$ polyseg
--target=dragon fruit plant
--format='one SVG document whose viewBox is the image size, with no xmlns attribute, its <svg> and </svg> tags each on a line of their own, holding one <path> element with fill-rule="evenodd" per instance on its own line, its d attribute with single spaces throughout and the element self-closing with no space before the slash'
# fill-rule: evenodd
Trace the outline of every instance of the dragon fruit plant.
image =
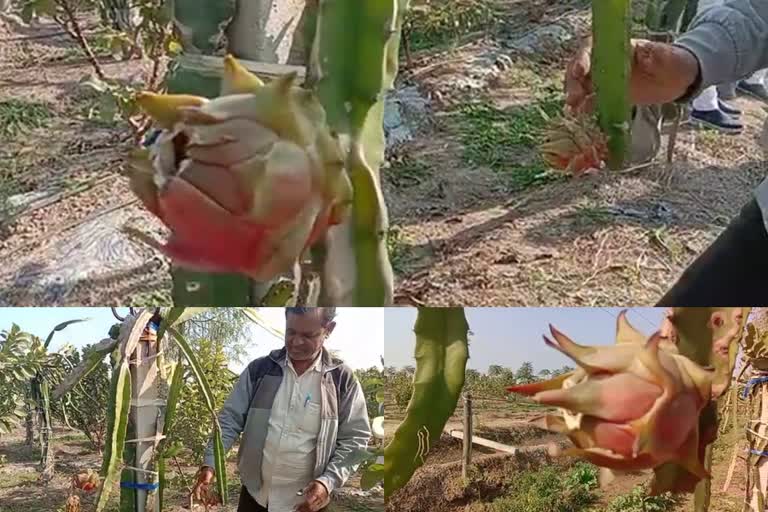
<svg viewBox="0 0 768 512">
<path fill-rule="evenodd" d="M 132 312 L 111 329 L 108 337 L 91 347 L 78 366 L 73 369 L 51 394 L 54 401 L 64 395 L 108 356 L 112 359 L 113 365 L 107 414 L 107 425 L 102 465 L 99 474 L 90 471 L 77 474 L 72 481 L 72 487 L 86 492 L 97 491 L 95 512 L 110 510 L 113 495 L 119 483 L 120 511 L 160 512 L 163 508 L 167 460 L 177 455 L 182 446 L 170 437 L 186 376 L 190 376 L 197 382 L 206 410 L 201 412 L 201 420 L 210 422 L 212 428 L 216 481 L 205 497 L 205 504 L 210 505 L 214 501 L 226 506 L 227 490 L 226 458 L 211 387 L 195 352 L 181 333 L 184 323 L 206 308 L 173 307 L 156 310 L 147 308 Z M 251 321 L 267 329 L 273 329 L 254 308 L 243 308 L 242 313 Z M 180 355 L 178 361 L 168 361 L 164 355 L 173 347 Z M 141 407 L 134 406 L 138 402 L 144 403 Z"/>
<path fill-rule="evenodd" d="M 647 338 L 628 323 L 625 312 L 618 316 L 616 342 L 614 346 L 585 346 L 576 343 L 551 326 L 552 339 L 544 337 L 545 343 L 570 357 L 579 366 L 576 370 L 547 381 L 511 386 L 508 391 L 533 397 L 536 402 L 558 408 L 558 414 L 548 414 L 534 421 L 543 428 L 566 435 L 574 446 L 563 451 L 563 455 L 581 457 L 607 470 L 602 475 L 609 479 L 611 471 L 654 470 L 654 476 L 650 488 L 651 495 L 666 492 L 695 492 L 700 481 L 709 478 L 705 457 L 707 445 L 713 441 L 717 431 L 712 401 L 726 391 L 735 359 L 735 349 L 740 338 L 746 316 L 745 308 L 674 308 L 669 313 L 663 329 Z"/>
<path fill-rule="evenodd" d="M 592 50 L 591 77 L 595 88 L 596 106 L 596 115 L 583 113 L 569 114 L 552 122 L 544 134 L 544 141 L 540 147 L 543 159 L 554 168 L 573 175 L 579 175 L 591 169 L 602 169 L 604 162 L 612 170 L 621 169 L 625 163 L 631 136 L 630 131 L 631 109 L 629 93 L 630 63 L 631 0 L 592 0 Z"/>
<path fill-rule="evenodd" d="M 380 306 L 392 303 L 393 276 L 386 249 L 387 213 L 380 186 L 379 169 L 384 157 L 383 92 L 391 87 L 397 72 L 399 36 L 407 0 L 378 0 L 370 3 L 357 0 L 323 0 L 307 3 L 310 49 L 305 83 L 292 72 L 265 83 L 230 56 L 225 57 L 218 98 L 180 92 L 181 78 L 172 79 L 173 94 L 139 94 L 137 101 L 163 131 L 133 156 L 131 186 L 146 209 L 159 218 L 172 233 L 164 244 L 131 228 L 126 231 L 170 258 L 183 271 L 174 271 L 174 302 L 207 305 L 242 305 L 260 302 L 242 282 L 270 283 L 281 276 L 293 273 L 296 293 L 287 301 L 282 293 L 280 303 L 321 303 L 337 305 Z M 310 255 L 320 282 L 320 291 L 300 297 L 302 265 Z M 192 0 L 185 3 L 185 16 L 190 16 Z"/>
</svg>

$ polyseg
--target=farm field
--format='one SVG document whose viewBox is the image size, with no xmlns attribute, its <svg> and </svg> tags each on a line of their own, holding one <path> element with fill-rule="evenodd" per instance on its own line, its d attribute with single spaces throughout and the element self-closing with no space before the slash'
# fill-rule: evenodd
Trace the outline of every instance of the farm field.
<svg viewBox="0 0 768 512">
<path fill-rule="evenodd" d="M 390 498 L 387 504 L 387 511 L 410 510 L 417 512 L 503 512 L 544 512 L 552 510 L 567 512 L 598 512 L 693 511 L 693 496 L 678 496 L 646 497 L 643 487 L 651 477 L 647 474 L 617 475 L 614 481 L 601 489 L 598 480 L 598 468 L 588 463 L 566 458 L 554 459 L 547 454 L 546 447 L 550 442 L 569 447 L 568 438 L 527 425 L 529 421 L 544 412 L 512 404 L 489 405 L 477 400 L 477 409 L 473 417 L 476 436 L 523 449 L 515 456 L 474 444 L 468 483 L 464 483 L 461 475 L 462 441 L 445 434 L 431 447 L 424 466 L 418 469 L 410 482 Z M 739 460 L 727 491 L 722 490 L 731 462 L 734 445 L 742 441 L 731 430 L 714 443 L 712 491 L 710 510 L 720 512 L 740 512 L 744 497 L 745 469 L 743 460 Z M 402 418 L 401 414 L 387 412 L 386 433 L 391 436 Z M 462 415 L 460 410 L 449 421 L 445 430 L 462 430 Z M 527 452 L 532 446 L 544 449 Z"/>
<path fill-rule="evenodd" d="M 38 478 L 39 449 L 35 446 L 26 446 L 23 429 L 0 437 L 0 496 L 2 512 L 49 512 L 63 510 L 70 487 L 71 476 L 82 471 L 98 470 L 102 458 L 92 448 L 84 434 L 57 426 L 54 430 L 55 454 L 55 476 L 47 485 L 40 485 Z M 384 508 L 381 490 L 364 491 L 359 487 L 359 474 L 337 496 L 328 512 L 382 512 Z M 199 466 L 190 464 L 189 458 L 183 457 L 169 478 L 169 487 L 166 491 L 164 511 L 179 512 L 189 511 L 189 490 Z M 229 504 L 216 510 L 231 512 L 236 511 L 240 490 L 240 482 L 237 471 L 236 457 L 231 457 L 227 464 L 229 476 Z M 91 510 L 94 505 L 95 495 L 83 497 L 81 504 L 84 510 Z M 118 511 L 117 503 L 107 510 Z M 202 506 L 195 504 L 193 510 L 202 510 Z M 237 446 L 232 450 L 236 455 Z"/>
<path fill-rule="evenodd" d="M 190 499 L 209 443 L 223 443 L 221 427 L 224 405 L 249 363 L 284 347 L 284 310 L 246 313 L 236 308 L 207 308 L 187 312 L 186 318 L 167 320 L 186 333 L 170 339 L 164 335 L 159 342 L 152 323 L 142 323 L 158 314 L 156 310 L 107 308 L 41 309 L 0 308 L 0 325 L 13 318 L 7 329 L 0 329 L 0 491 L 0 512 L 115 512 L 143 508 L 171 512 L 214 510 L 236 511 L 242 487 L 238 465 L 241 436 L 237 437 L 228 452 L 214 450 L 215 479 L 204 499 Z M 376 432 L 358 454 L 360 458 L 344 485 L 335 490 L 328 512 L 384 512 L 384 490 L 374 470 L 382 463 L 376 452 L 382 436 Z M 381 413 L 377 397 L 381 384 L 380 356 L 363 356 L 370 364 L 352 370 L 364 396 L 361 403 L 370 423 Z M 353 315 L 357 312 L 359 322 L 375 324 L 377 311 L 345 309 L 347 331 L 340 329 L 330 350 L 334 357 L 356 359 Z M 137 341 L 130 358 L 120 355 L 132 338 Z M 32 333 L 46 332 L 50 321 L 56 325 L 44 339 Z M 131 487 L 145 491 L 146 505 Z M 92 344 L 91 335 L 110 335 Z M 297 478 L 297 489 L 308 485 Z"/>
<path fill-rule="evenodd" d="M 387 152 L 381 177 L 390 220 L 388 247 L 395 278 L 394 301 L 400 305 L 466 305 L 483 306 L 652 304 L 670 288 L 685 267 L 723 230 L 764 176 L 766 168 L 758 138 L 767 115 L 762 104 L 744 96 L 732 101 L 743 112 L 744 132 L 734 137 L 681 124 L 673 165 L 665 165 L 666 127 L 657 161 L 618 172 L 605 171 L 571 179 L 549 169 L 535 150 L 548 117 L 562 112 L 562 80 L 566 61 L 590 26 L 589 3 L 583 0 L 460 0 L 454 3 L 413 1 L 395 89 L 390 93 L 384 118 Z M 0 305 L 169 304 L 172 282 L 166 257 L 124 236 L 120 230 L 125 224 L 156 234 L 163 228 L 129 191 L 125 156 L 134 145 L 128 125 L 103 105 L 104 99 L 82 84 L 94 71 L 72 38 L 45 16 L 28 25 L 6 15 L 0 22 L 0 122 L 4 144 L 0 151 L 0 215 L 6 216 L 0 236 Z M 150 61 L 131 58 L 116 60 L 103 41 L 103 29 L 94 14 L 85 12 L 81 23 L 103 72 L 136 88 L 150 70 Z M 633 2 L 634 19 L 640 24 L 646 1 Z"/>
</svg>

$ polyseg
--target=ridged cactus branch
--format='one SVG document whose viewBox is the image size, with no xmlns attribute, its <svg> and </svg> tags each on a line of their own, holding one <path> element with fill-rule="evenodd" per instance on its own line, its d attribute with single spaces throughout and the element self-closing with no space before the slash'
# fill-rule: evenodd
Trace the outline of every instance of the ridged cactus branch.
<svg viewBox="0 0 768 512">
<path fill-rule="evenodd" d="M 714 373 L 711 386 L 711 400 L 701 413 L 699 420 L 699 431 L 701 436 L 698 449 L 701 457 L 705 457 L 707 449 L 716 438 L 718 427 L 716 400 L 725 394 L 730 385 L 739 345 L 750 308 L 708 308 L 679 307 L 668 310 L 665 324 L 668 328 L 668 336 L 680 353 L 701 366 L 713 368 Z M 681 487 L 696 493 L 696 503 L 709 502 L 710 484 L 679 465 L 671 463 L 658 468 L 658 473 L 665 474 L 665 481 L 674 482 Z"/>
<path fill-rule="evenodd" d="M 630 34 L 631 30 L 631 0 L 592 0 L 592 29 L 593 37 L 592 64 L 592 76 L 596 91 L 598 122 L 603 132 L 607 136 L 608 156 L 607 163 L 609 168 L 615 170 L 622 168 L 628 151 L 630 135 L 631 106 L 629 92 L 629 82 L 631 62 Z"/>
<path fill-rule="evenodd" d="M 379 171 L 384 158 L 383 108 L 385 92 L 392 86 L 397 72 L 397 59 L 403 16 L 408 4 L 407 0 L 319 0 L 309 75 L 327 114 L 327 119 L 332 132 L 342 140 L 346 151 L 345 165 L 353 187 L 352 215 L 348 223 L 329 233 L 325 282 L 329 287 L 329 299 L 335 304 L 352 304 L 360 306 L 382 306 L 392 302 L 393 277 L 385 242 L 387 233 L 387 210 L 381 190 Z"/>
<path fill-rule="evenodd" d="M 425 461 L 430 449 L 439 438 L 447 421 L 454 412 L 464 384 L 468 349 L 468 325 L 463 308 L 419 308 L 414 330 L 416 337 L 415 357 L 416 363 L 413 385 L 413 393 L 406 410 L 405 418 L 396 431 L 393 438 L 384 450 L 384 486 L 386 498 L 408 483 L 413 474 Z"/>
</svg>

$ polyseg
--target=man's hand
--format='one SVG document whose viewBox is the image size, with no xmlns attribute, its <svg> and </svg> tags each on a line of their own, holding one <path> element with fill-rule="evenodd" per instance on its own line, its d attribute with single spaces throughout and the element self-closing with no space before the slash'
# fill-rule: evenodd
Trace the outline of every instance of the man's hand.
<svg viewBox="0 0 768 512">
<path fill-rule="evenodd" d="M 316 512 L 327 506 L 330 502 L 330 497 L 328 491 L 324 485 L 318 481 L 313 481 L 303 490 L 303 494 L 305 501 L 296 507 L 296 512 Z"/>
<path fill-rule="evenodd" d="M 215 474 L 213 469 L 207 466 L 202 466 L 197 474 L 197 480 L 192 490 L 192 497 L 198 502 L 209 505 L 214 504 L 217 500 L 215 494 L 210 487 Z"/>
<path fill-rule="evenodd" d="M 674 101 L 683 96 L 698 77 L 699 69 L 698 61 L 692 53 L 685 49 L 669 44 L 637 39 L 631 41 L 632 47 L 630 89 L 630 99 L 633 104 L 660 104 Z M 589 112 L 593 109 L 594 93 L 591 75 L 591 56 L 592 42 L 590 37 L 582 46 L 567 65 L 565 80 L 566 105 L 574 112 Z"/>
</svg>

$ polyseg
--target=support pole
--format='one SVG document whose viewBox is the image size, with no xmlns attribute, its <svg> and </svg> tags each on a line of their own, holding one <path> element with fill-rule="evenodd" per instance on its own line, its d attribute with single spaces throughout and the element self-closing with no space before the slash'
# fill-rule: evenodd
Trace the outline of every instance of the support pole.
<svg viewBox="0 0 768 512">
<path fill-rule="evenodd" d="M 464 395 L 464 426 L 463 447 L 462 470 L 462 476 L 465 481 L 468 479 L 468 468 L 471 464 L 472 448 L 473 427 L 472 422 L 472 401 L 471 394 L 467 392 Z"/>
</svg>

